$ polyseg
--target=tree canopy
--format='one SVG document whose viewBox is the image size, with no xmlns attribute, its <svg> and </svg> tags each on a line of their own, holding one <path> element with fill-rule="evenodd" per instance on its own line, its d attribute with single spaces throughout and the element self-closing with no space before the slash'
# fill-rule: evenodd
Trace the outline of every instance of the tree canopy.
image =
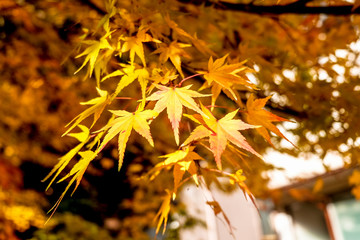
<svg viewBox="0 0 360 240">
<path fill-rule="evenodd" d="M 66 211 L 67 192 L 73 184 L 80 191 L 79 196 L 86 196 L 94 202 L 83 205 L 96 210 L 88 220 L 119 218 L 121 228 L 115 228 L 117 237 L 140 239 L 147 236 L 146 231 L 155 226 L 157 233 L 167 221 L 169 213 L 183 210 L 184 206 L 178 202 L 178 193 L 185 184 L 195 184 L 207 188 L 214 185 L 226 192 L 238 186 L 250 199 L 273 196 L 267 187 L 268 178 L 265 172 L 275 168 L 263 160 L 263 155 L 270 149 L 298 156 L 314 153 L 323 158 L 332 151 L 342 155 L 346 167 L 358 166 L 360 139 L 360 84 L 359 1 L 270 1 L 175 1 L 115 1 L 88 0 L 78 1 L 24 1 L 6 0 L 0 3 L 0 77 L 1 118 L 0 123 L 1 176 L 0 181 L 6 207 L 0 210 L 8 236 L 16 237 L 14 231 L 23 232 L 32 226 L 40 228 L 46 217 L 43 211 L 50 206 L 42 195 L 28 189 L 29 173 L 36 165 L 52 169 L 47 178 L 45 171 L 36 181 L 47 180 L 48 198 L 60 213 Z M 355 171 L 350 181 L 354 186 L 354 193 L 359 198 L 360 180 Z M 28 217 L 18 223 L 15 209 L 28 209 Z M 70 219 L 65 215 L 54 215 L 56 222 L 79 221 L 74 215 Z M 56 203 L 61 190 L 53 184 L 60 181 L 65 190 Z M 25 194 L 31 195 L 31 204 L 20 201 Z M 217 215 L 216 200 L 209 202 Z M 100 229 L 98 233 L 110 239 L 110 235 Z M 112 200 L 107 200 L 115 190 L 117 196 Z M 38 190 L 46 188 L 44 184 L 34 188 Z M 227 179 L 226 184 L 218 179 Z"/>
</svg>

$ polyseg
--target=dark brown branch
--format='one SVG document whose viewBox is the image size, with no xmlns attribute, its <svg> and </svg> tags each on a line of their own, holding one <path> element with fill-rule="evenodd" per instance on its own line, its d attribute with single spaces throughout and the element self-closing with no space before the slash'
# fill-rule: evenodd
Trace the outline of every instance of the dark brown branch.
<svg viewBox="0 0 360 240">
<path fill-rule="evenodd" d="M 201 1 L 197 1 L 179 0 L 182 2 L 190 3 L 195 5 L 199 5 L 203 4 L 206 6 L 211 6 L 215 8 L 215 9 L 233 11 L 237 11 L 264 15 L 265 14 L 271 15 L 288 14 L 316 14 L 339 15 L 343 15 L 360 14 L 360 8 L 356 9 L 352 11 L 353 5 L 335 6 L 306 6 L 306 3 L 310 2 L 310 0 L 301 0 L 290 4 L 282 5 L 255 5 L 251 3 L 245 4 L 239 3 L 237 4 L 233 3 L 221 2 Z"/>
</svg>

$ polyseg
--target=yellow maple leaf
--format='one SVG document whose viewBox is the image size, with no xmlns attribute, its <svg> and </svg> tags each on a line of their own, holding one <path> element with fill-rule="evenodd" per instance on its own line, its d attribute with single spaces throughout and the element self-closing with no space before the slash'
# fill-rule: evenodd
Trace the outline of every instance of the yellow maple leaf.
<svg viewBox="0 0 360 240">
<path fill-rule="evenodd" d="M 146 68 L 136 68 L 136 65 L 120 64 L 120 66 L 124 68 L 120 69 L 113 72 L 105 76 L 101 81 L 104 81 L 109 78 L 115 77 L 122 76 L 118 84 L 114 93 L 112 94 L 113 98 L 117 96 L 121 91 L 123 89 L 137 79 L 141 87 L 143 100 L 144 98 L 145 100 L 145 95 L 147 83 L 149 78 L 149 74 Z"/>
<path fill-rule="evenodd" d="M 229 92 L 229 97 L 236 101 L 239 100 L 238 94 L 233 90 L 234 86 L 239 85 L 247 87 L 252 89 L 256 89 L 255 85 L 251 83 L 248 79 L 238 75 L 238 73 L 249 70 L 244 64 L 246 61 L 234 64 L 225 64 L 225 61 L 228 56 L 228 54 L 221 58 L 214 61 L 211 56 L 208 63 L 208 71 L 198 71 L 198 73 L 203 74 L 205 79 L 207 80 L 201 89 L 205 88 L 212 87 L 212 105 L 215 105 L 216 100 L 222 90 L 226 93 Z"/>
<path fill-rule="evenodd" d="M 156 221 L 158 218 L 158 222 L 156 230 L 156 234 L 158 233 L 162 224 L 164 224 L 163 230 L 163 234 L 165 233 L 168 217 L 168 216 L 170 209 L 171 198 L 171 194 L 167 189 L 166 191 L 166 196 L 165 196 L 161 206 L 154 220 Z"/>
<path fill-rule="evenodd" d="M 108 99 L 108 95 L 107 91 L 96 88 L 98 93 L 101 96 L 90 100 L 86 102 L 82 102 L 79 104 L 84 105 L 93 105 L 81 113 L 66 125 L 66 127 L 70 125 L 71 125 L 67 131 L 61 136 L 63 136 L 67 134 L 82 121 L 91 115 L 94 114 L 94 119 L 92 125 L 94 125 L 97 120 L 98 120 L 106 105 L 107 105 L 111 102 L 109 98 Z"/>
<path fill-rule="evenodd" d="M 81 158 L 72 168 L 68 174 L 57 182 L 61 182 L 68 178 L 72 177 L 70 181 L 64 191 L 61 195 L 58 200 L 54 205 L 49 211 L 54 211 L 51 215 L 48 220 L 48 222 L 56 210 L 63 198 L 73 183 L 76 181 L 74 189 L 72 193 L 73 194 L 79 185 L 82 178 L 89 164 L 97 155 L 97 153 L 89 150 L 82 152 L 78 152 L 81 157 Z"/>
<path fill-rule="evenodd" d="M 128 37 L 123 37 L 122 39 L 124 42 L 122 46 L 121 45 L 120 53 L 124 53 L 125 52 L 130 51 L 130 58 L 131 64 L 134 64 L 135 54 L 140 58 L 144 67 L 146 67 L 146 62 L 144 53 L 143 42 L 151 42 L 149 41 L 160 43 L 160 41 L 155 39 L 152 37 L 147 33 L 146 33 L 148 29 L 142 26 L 141 26 L 136 36 Z"/>
<path fill-rule="evenodd" d="M 105 6 L 107 13 L 99 22 L 96 28 L 95 27 L 94 35 L 100 27 L 103 26 L 104 29 L 107 33 L 110 32 L 109 23 L 110 23 L 110 19 L 117 13 L 117 9 L 115 6 L 116 0 L 107 0 L 109 1 L 105 1 Z"/>
<path fill-rule="evenodd" d="M 159 90 L 150 96 L 145 99 L 151 101 L 157 101 L 157 102 L 154 108 L 155 112 L 161 113 L 167 107 L 167 114 L 172 126 L 174 133 L 176 144 L 179 145 L 179 125 L 182 115 L 182 110 L 183 106 L 193 110 L 201 114 L 202 112 L 196 103 L 193 98 L 196 97 L 205 97 L 210 95 L 199 94 L 201 93 L 188 89 L 193 85 L 189 85 L 181 88 L 179 87 L 168 87 L 160 85 L 155 85 Z"/>
<path fill-rule="evenodd" d="M 257 128 L 257 126 L 247 124 L 242 121 L 238 119 L 232 119 L 237 115 L 238 110 L 229 113 L 219 120 L 215 118 L 209 110 L 202 105 L 201 106 L 203 111 L 205 115 L 202 116 L 202 121 L 204 124 L 199 126 L 195 128 L 191 134 L 185 141 L 182 145 L 183 146 L 187 145 L 193 141 L 207 137 L 209 137 L 210 148 L 214 155 L 215 161 L 218 167 L 221 171 L 222 167 L 221 160 L 221 156 L 225 149 L 228 141 L 229 141 L 238 147 L 244 149 L 261 158 L 263 157 L 255 151 L 247 142 L 245 138 L 239 131 L 251 128 Z"/>
<path fill-rule="evenodd" d="M 189 44 L 179 43 L 175 41 L 174 41 L 169 45 L 163 44 L 156 50 L 152 53 L 155 54 L 160 53 L 160 60 L 163 64 L 164 63 L 170 58 L 171 61 L 177 70 L 184 79 L 184 75 L 181 68 L 181 57 L 191 58 L 191 56 L 182 49 L 186 47 L 191 47 L 191 45 Z"/>
<path fill-rule="evenodd" d="M 106 39 L 112 32 L 110 32 L 105 35 L 98 41 L 94 40 L 86 40 L 82 42 L 85 44 L 91 45 L 85 49 L 82 53 L 76 56 L 76 58 L 78 58 L 86 55 L 85 59 L 82 65 L 75 73 L 79 72 L 89 61 L 89 65 L 90 77 L 91 77 L 94 67 L 96 61 L 98 57 L 99 53 L 101 49 L 113 49 L 112 47 Z"/>
<path fill-rule="evenodd" d="M 258 133 L 263 137 L 272 145 L 271 139 L 267 129 L 271 131 L 290 142 L 295 147 L 296 147 L 292 142 L 288 140 L 272 122 L 290 121 L 286 119 L 275 115 L 270 112 L 263 109 L 266 103 L 272 96 L 269 96 L 265 98 L 259 99 L 254 100 L 254 95 L 252 94 L 249 98 L 246 104 L 247 110 L 245 114 L 246 120 L 250 124 L 263 126 L 261 128 L 257 128 Z"/>
<path fill-rule="evenodd" d="M 155 146 L 153 140 L 151 136 L 149 124 L 148 124 L 147 120 L 156 117 L 158 113 L 153 110 L 143 110 L 143 107 L 139 107 L 137 111 L 133 112 L 128 112 L 123 110 L 119 110 L 109 111 L 118 116 L 102 129 L 100 131 L 109 129 L 103 140 L 99 148 L 99 151 L 112 139 L 118 134 L 118 141 L 119 163 L 118 170 L 120 170 L 122 165 L 127 141 L 133 129 L 142 136 L 147 139 L 151 146 Z"/>
<path fill-rule="evenodd" d="M 155 88 L 157 84 L 162 83 L 160 84 L 165 85 L 174 80 L 178 78 L 178 74 L 176 74 L 176 70 L 172 68 L 171 70 L 170 70 L 165 67 L 161 67 L 163 68 L 155 68 L 152 70 L 151 77 L 149 77 L 149 80 L 153 81 L 153 84 L 149 86 L 148 90 L 147 91 L 149 94 Z"/>
<path fill-rule="evenodd" d="M 59 162 L 55 165 L 48 175 L 42 180 L 43 182 L 50 178 L 53 174 L 54 175 L 52 179 L 48 185 L 46 189 L 47 190 L 51 185 L 57 177 L 63 170 L 73 158 L 81 149 L 86 143 L 89 139 L 90 130 L 89 132 L 89 130 L 86 126 L 80 125 L 77 126 L 83 131 L 79 133 L 72 133 L 68 135 L 75 138 L 80 142 L 80 143 L 66 154 L 60 158 L 59 157 Z"/>
<path fill-rule="evenodd" d="M 197 176 L 197 168 L 194 160 L 199 160 L 204 159 L 192 150 L 196 147 L 187 147 L 185 148 L 174 152 L 160 157 L 161 158 L 167 158 L 162 162 L 158 163 L 154 168 L 149 171 L 150 176 L 151 175 L 150 179 L 152 179 L 159 174 L 162 169 L 174 166 L 173 170 L 174 182 L 174 188 L 172 198 L 175 199 L 177 190 L 185 172 L 189 172 L 192 177 L 197 185 L 199 184 Z"/>
</svg>

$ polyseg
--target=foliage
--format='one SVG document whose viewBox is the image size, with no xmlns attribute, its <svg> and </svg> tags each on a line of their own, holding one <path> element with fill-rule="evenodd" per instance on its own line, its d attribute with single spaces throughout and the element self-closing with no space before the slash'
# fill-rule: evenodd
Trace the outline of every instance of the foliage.
<svg viewBox="0 0 360 240">
<path fill-rule="evenodd" d="M 268 180 L 264 172 L 272 168 L 261 157 L 270 146 L 295 156 L 313 152 L 323 157 L 330 151 L 340 152 L 348 166 L 357 166 L 359 156 L 359 65 L 357 45 L 359 17 L 351 14 L 351 6 L 347 16 L 294 14 L 268 15 L 254 14 L 226 9 L 228 3 L 221 4 L 204 1 L 159 1 L 158 5 L 151 1 L 56 1 L 21 2 L 7 0 L 0 3 L 2 36 L 0 65 L 2 80 L 0 85 L 1 107 L 0 149 L 2 154 L 18 167 L 25 161 L 32 161 L 48 167 L 56 165 L 46 179 L 50 179 L 49 190 L 58 177 L 61 181 L 70 180 L 60 200 L 75 182 L 75 188 L 87 188 L 87 175 L 101 175 L 114 165 L 112 159 L 117 159 L 120 174 L 125 174 L 133 192 L 132 201 L 126 199 L 120 207 L 132 210 L 133 216 L 123 218 L 123 237 L 134 237 L 135 232 L 147 229 L 154 217 L 158 217 L 157 232 L 176 206 L 177 193 L 183 185 L 192 182 L 210 189 L 213 184 L 225 188 L 218 180 L 219 176 L 228 178 L 231 185 L 236 185 L 250 196 L 267 196 L 266 184 Z M 308 1 L 283 1 L 278 2 L 280 7 L 291 9 L 296 2 L 298 9 L 306 9 Z M 325 6 L 330 8 L 347 2 L 337 1 L 333 3 L 318 0 L 308 7 Z M 255 2 L 255 6 L 277 6 L 275 1 Z M 285 133 L 280 131 L 288 119 L 295 123 Z M 233 10 L 242 8 L 243 1 L 227 1 L 235 4 Z M 209 201 L 215 212 L 221 208 L 216 201 Z M 350 182 L 358 188 L 358 183 L 354 177 Z M 59 128 L 67 124 L 67 130 Z M 72 136 L 60 139 L 60 135 Z"/>
</svg>

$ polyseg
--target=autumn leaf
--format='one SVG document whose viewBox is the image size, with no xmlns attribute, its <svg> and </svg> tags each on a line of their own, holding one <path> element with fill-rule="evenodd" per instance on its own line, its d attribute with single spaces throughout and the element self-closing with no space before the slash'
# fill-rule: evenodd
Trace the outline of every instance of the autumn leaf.
<svg viewBox="0 0 360 240">
<path fill-rule="evenodd" d="M 233 228 L 229 219 L 223 210 L 218 202 L 214 200 L 215 201 L 207 201 L 206 204 L 208 204 L 212 209 L 215 215 L 216 216 L 221 213 L 225 221 L 229 228 L 230 234 L 233 235 Z"/>
<path fill-rule="evenodd" d="M 139 107 L 138 110 L 132 113 L 122 110 L 109 111 L 118 116 L 102 129 L 100 131 L 109 129 L 103 140 L 99 148 L 99 150 L 103 149 L 107 143 L 117 135 L 118 135 L 118 141 L 119 163 L 118 170 L 120 171 L 123 161 L 126 144 L 131 133 L 132 129 L 133 129 L 142 136 L 147 139 L 151 146 L 155 146 L 153 140 L 151 136 L 149 124 L 148 124 L 147 120 L 156 117 L 158 113 L 153 110 L 145 110 L 141 107 Z"/>
<path fill-rule="evenodd" d="M 208 47 L 206 42 L 204 40 L 198 39 L 197 34 L 195 33 L 193 38 L 191 39 L 192 43 L 198 51 L 199 51 L 204 55 L 209 56 L 217 56 L 217 54 Z"/>
<path fill-rule="evenodd" d="M 276 126 L 272 122 L 290 121 L 286 119 L 275 115 L 263 109 L 266 103 L 272 96 L 269 96 L 265 98 L 259 99 L 254 100 L 254 95 L 252 94 L 249 98 L 246 104 L 247 110 L 245 114 L 246 121 L 250 124 L 263 126 L 256 129 L 259 134 L 263 137 L 272 145 L 271 139 L 269 134 L 267 130 L 269 130 L 288 141 L 296 148 L 296 146 L 284 136 Z"/>
<path fill-rule="evenodd" d="M 151 42 L 149 41 L 160 43 L 160 41 L 155 39 L 145 32 L 148 30 L 144 27 L 140 27 L 138 32 L 136 36 L 128 37 L 123 37 L 122 39 L 124 42 L 120 50 L 120 54 L 125 52 L 130 51 L 130 58 L 131 64 L 134 64 L 135 54 L 140 58 L 144 67 L 146 67 L 146 62 L 144 53 L 143 42 Z"/>
<path fill-rule="evenodd" d="M 163 44 L 156 50 L 152 53 L 155 54 L 160 53 L 160 57 L 159 58 L 160 62 L 164 63 L 170 58 L 171 61 L 177 70 L 184 79 L 184 75 L 181 68 L 181 57 L 191 58 L 189 54 L 184 51 L 183 48 L 187 47 L 191 47 L 191 45 L 189 44 L 179 43 L 175 41 L 174 41 L 169 45 Z"/>
<path fill-rule="evenodd" d="M 167 13 L 164 17 L 164 19 L 170 28 L 179 35 L 185 37 L 189 39 L 192 39 L 193 37 L 181 28 L 179 27 L 177 23 L 170 19 L 170 17 Z"/>
<path fill-rule="evenodd" d="M 86 44 L 91 45 L 85 49 L 82 53 L 76 56 L 76 58 L 78 58 L 86 55 L 86 57 L 82 65 L 75 73 L 79 72 L 89 61 L 90 67 L 90 77 L 91 77 L 94 67 L 97 57 L 98 59 L 99 51 L 102 49 L 112 49 L 112 47 L 109 43 L 106 38 L 112 33 L 110 32 L 105 35 L 98 41 L 94 40 L 84 40 L 83 43 Z"/>
<path fill-rule="evenodd" d="M 122 68 L 111 73 L 102 78 L 102 82 L 110 78 L 122 76 L 116 88 L 114 93 L 111 96 L 116 97 L 121 91 L 135 80 L 138 79 L 138 81 L 141 87 L 142 95 L 143 99 L 145 99 L 145 95 L 147 83 L 149 78 L 149 74 L 146 68 L 136 68 L 135 64 L 131 65 L 127 64 L 119 64 Z"/>
<path fill-rule="evenodd" d="M 54 205 L 48 212 L 53 211 L 53 212 L 49 218 L 48 221 L 54 213 L 65 195 L 73 183 L 76 181 L 74 189 L 72 193 L 73 194 L 79 185 L 82 178 L 89 164 L 97 155 L 97 153 L 89 150 L 82 152 L 78 152 L 81 157 L 81 158 L 72 168 L 68 174 L 57 182 L 61 182 L 68 178 L 72 177 L 70 181 L 62 194 Z"/>
<path fill-rule="evenodd" d="M 228 56 L 229 55 L 225 55 L 225 56 L 221 58 L 214 61 L 211 55 L 208 64 L 208 71 L 197 71 L 201 74 L 204 74 L 204 77 L 207 81 L 202 87 L 201 89 L 205 88 L 212 87 L 212 105 L 215 105 L 216 100 L 219 95 L 221 91 L 228 91 L 233 100 L 239 100 L 238 96 L 233 89 L 234 86 L 239 85 L 247 87 L 251 89 L 256 89 L 255 85 L 251 83 L 248 79 L 238 75 L 237 74 L 244 71 L 248 71 L 248 68 L 244 64 L 246 61 L 234 64 L 225 64 L 225 61 Z"/>
<path fill-rule="evenodd" d="M 152 70 L 151 77 L 149 77 L 149 81 L 150 80 L 154 83 L 152 84 L 151 84 L 147 90 L 148 93 L 152 92 L 156 85 L 162 83 L 160 84 L 165 85 L 174 80 L 178 78 L 178 76 L 180 75 L 176 74 L 176 70 L 172 68 L 171 70 L 170 70 L 165 67 L 161 67 L 163 68 L 155 68 Z"/>
<path fill-rule="evenodd" d="M 242 169 L 238 169 L 235 173 L 236 174 L 230 174 L 229 177 L 229 181 L 231 185 L 237 184 L 243 192 L 245 197 L 245 198 L 250 197 L 251 200 L 254 205 L 255 206 L 256 206 L 255 199 L 253 195 L 248 187 L 245 183 L 246 178 L 243 174 L 243 170 Z"/>
<path fill-rule="evenodd" d="M 151 95 L 145 100 L 152 101 L 157 101 L 153 111 L 160 113 L 167 107 L 167 114 L 172 126 L 174 133 L 176 144 L 179 145 L 179 123 L 181 119 L 182 115 L 182 110 L 183 106 L 193 110 L 201 114 L 202 112 L 193 98 L 196 97 L 205 97 L 210 95 L 205 95 L 189 89 L 193 85 L 189 85 L 181 88 L 179 87 L 168 87 L 160 85 L 155 85 L 159 90 Z"/>
<path fill-rule="evenodd" d="M 94 125 L 97 120 L 98 120 L 106 105 L 108 105 L 110 102 L 107 91 L 96 88 L 97 92 L 101 96 L 90 100 L 89 101 L 80 103 L 82 105 L 93 105 L 74 118 L 73 120 L 66 125 L 66 127 L 70 125 L 69 129 L 61 136 L 65 136 L 67 134 L 82 121 L 91 115 L 94 114 L 94 119 L 92 125 Z"/>
<path fill-rule="evenodd" d="M 187 147 L 182 150 L 178 150 L 174 152 L 160 157 L 161 158 L 167 158 L 162 162 L 158 163 L 153 169 L 149 171 L 150 176 L 151 175 L 150 179 L 152 179 L 159 174 L 162 169 L 174 166 L 173 172 L 174 180 L 174 188 L 172 198 L 175 199 L 177 190 L 185 172 L 188 172 L 193 178 L 196 184 L 198 185 L 197 170 L 196 164 L 195 164 L 194 160 L 200 160 L 203 158 L 193 151 L 195 147 Z"/>
<path fill-rule="evenodd" d="M 97 26 L 94 31 L 94 33 L 96 33 L 98 29 L 102 26 L 107 33 L 110 32 L 109 23 L 111 18 L 117 13 L 117 9 L 115 8 L 115 4 L 116 0 L 107 0 L 109 1 L 105 1 L 105 6 L 107 13 L 99 22 Z"/>
<path fill-rule="evenodd" d="M 170 209 L 171 198 L 172 194 L 166 189 L 166 191 L 167 195 L 165 196 L 161 206 L 154 220 L 156 221 L 157 220 L 158 222 L 156 230 L 156 234 L 158 233 L 162 224 L 164 225 L 163 230 L 163 234 L 165 233 L 168 217 L 168 216 Z"/>
<path fill-rule="evenodd" d="M 238 110 L 229 113 L 219 120 L 216 119 L 208 109 L 201 105 L 203 113 L 206 115 L 202 117 L 205 124 L 197 127 L 194 130 L 191 134 L 185 141 L 182 145 L 183 146 L 190 144 L 192 141 L 204 138 L 209 137 L 210 148 L 214 155 L 217 166 L 220 170 L 222 169 L 221 156 L 225 149 L 228 141 L 229 141 L 238 147 L 244 149 L 261 158 L 263 157 L 257 153 L 247 142 L 245 138 L 239 131 L 251 128 L 257 128 L 257 126 L 247 124 L 242 121 L 238 119 L 232 119 L 237 115 Z"/>
<path fill-rule="evenodd" d="M 358 170 L 354 170 L 348 180 L 349 184 L 352 185 L 360 185 L 360 171 Z"/>
<path fill-rule="evenodd" d="M 53 174 L 54 175 L 47 187 L 46 190 L 48 190 L 51 185 L 57 177 L 63 170 L 73 158 L 81 149 L 86 143 L 89 139 L 89 134 L 90 132 L 88 128 L 82 125 L 78 125 L 78 127 L 83 131 L 79 133 L 72 133 L 68 135 L 75 138 L 80 142 L 80 143 L 66 154 L 60 158 L 59 157 L 59 162 L 58 162 L 47 176 L 42 180 L 43 182 L 50 178 Z"/>
</svg>

